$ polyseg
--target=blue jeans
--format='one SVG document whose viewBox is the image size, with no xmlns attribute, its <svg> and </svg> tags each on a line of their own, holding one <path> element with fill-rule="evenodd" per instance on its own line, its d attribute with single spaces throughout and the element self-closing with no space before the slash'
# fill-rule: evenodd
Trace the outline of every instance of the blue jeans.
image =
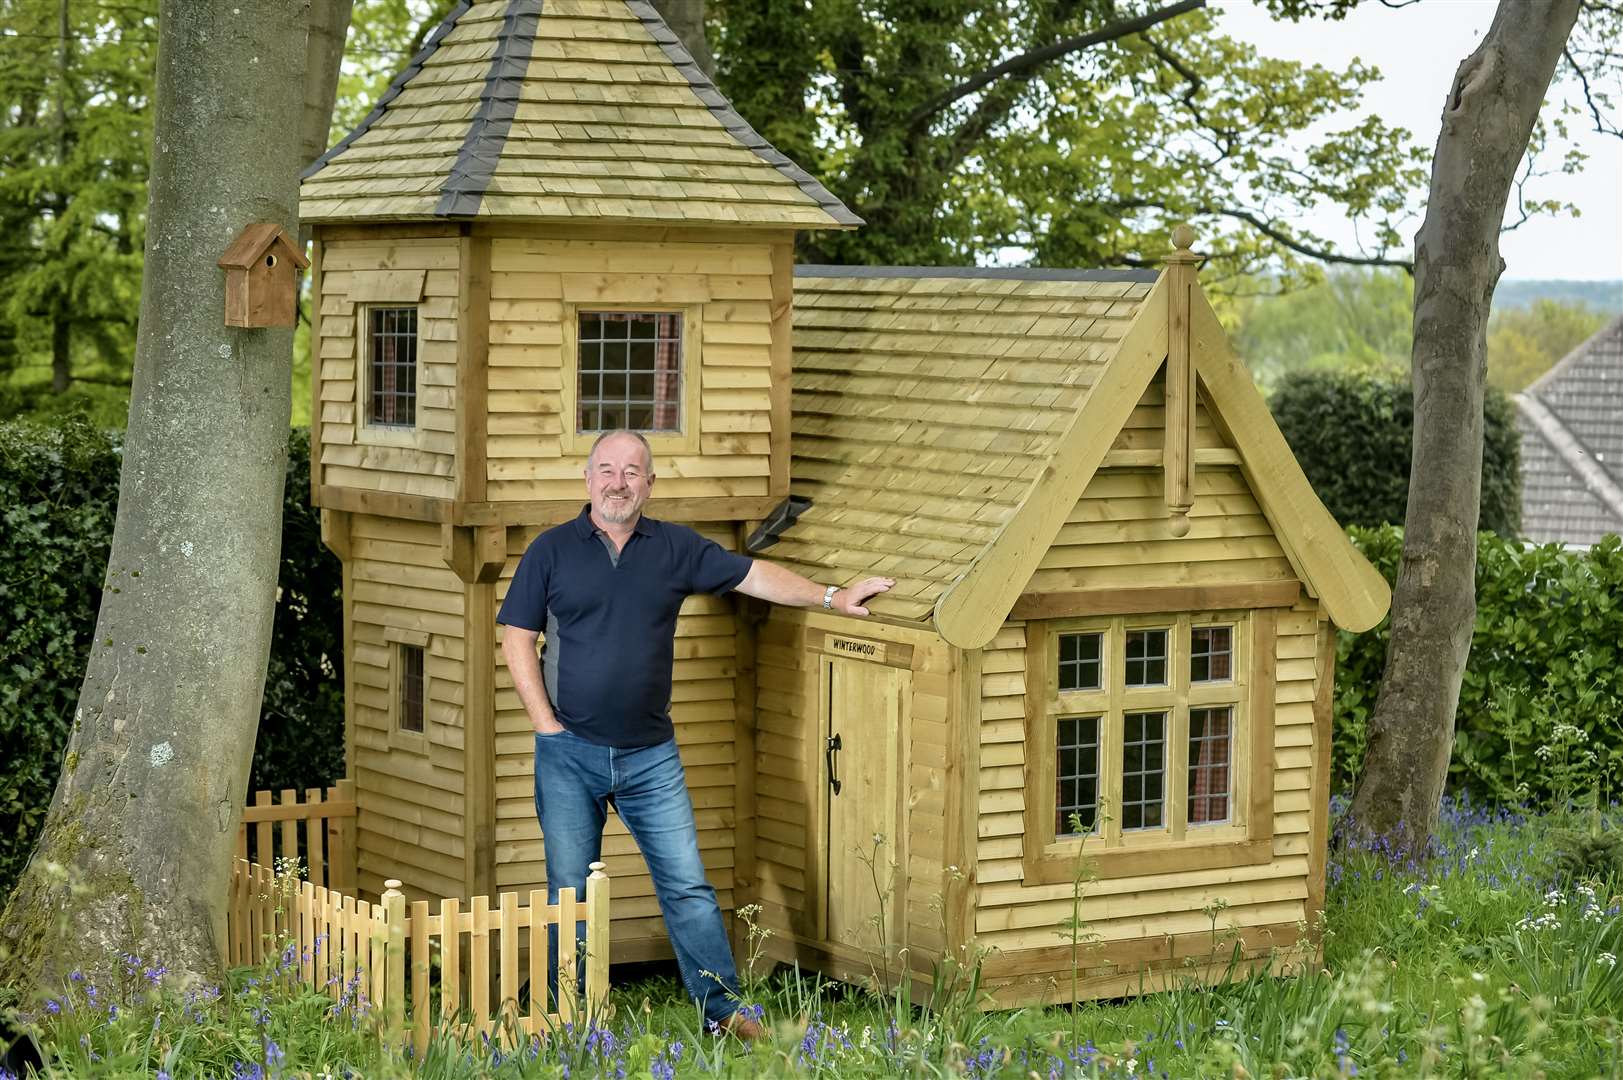
<svg viewBox="0 0 1623 1080">
<path fill-rule="evenodd" d="M 700 856 L 692 806 L 674 739 L 654 746 L 625 749 L 599 745 L 566 732 L 536 736 L 535 799 L 544 841 L 549 902 L 555 903 L 560 888 L 574 887 L 582 898 L 589 865 L 600 858 L 607 803 L 611 800 L 645 858 L 686 990 L 702 1006 L 706 1020 L 721 1023 L 739 1007 L 736 969 L 713 887 L 708 883 Z M 549 987 L 556 997 L 557 930 L 552 927 Z"/>
</svg>

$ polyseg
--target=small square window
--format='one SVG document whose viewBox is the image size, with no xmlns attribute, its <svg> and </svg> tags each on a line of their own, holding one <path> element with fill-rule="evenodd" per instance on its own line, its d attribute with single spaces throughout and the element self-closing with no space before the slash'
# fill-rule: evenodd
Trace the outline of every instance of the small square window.
<svg viewBox="0 0 1623 1080">
<path fill-rule="evenodd" d="M 1102 685 L 1102 665 L 1101 661 L 1102 633 L 1059 634 L 1058 688 L 1061 692 L 1100 689 Z"/>
<path fill-rule="evenodd" d="M 415 427 L 415 414 L 417 371 L 417 307 L 372 307 L 367 309 L 367 374 L 368 380 L 367 423 L 378 426 Z"/>
<path fill-rule="evenodd" d="M 1166 713 L 1129 713 L 1124 716 L 1122 775 L 1122 831 L 1162 828 L 1164 821 L 1165 763 L 1165 737 Z"/>
<path fill-rule="evenodd" d="M 1126 634 L 1126 659 L 1125 684 L 1129 687 L 1165 686 L 1167 682 L 1167 653 L 1168 631 L 1164 629 L 1128 630 Z"/>
<path fill-rule="evenodd" d="M 1188 822 L 1191 826 L 1223 823 L 1229 821 L 1232 750 L 1233 710 L 1231 706 L 1190 710 L 1188 761 Z"/>
<path fill-rule="evenodd" d="M 399 650 L 399 729 L 404 732 L 420 733 L 424 732 L 424 714 L 425 710 L 424 691 L 424 650 L 422 646 L 401 643 L 397 646 Z"/>
<path fill-rule="evenodd" d="M 1228 626 L 1208 626 L 1191 628 L 1190 663 L 1190 678 L 1192 682 L 1224 682 L 1233 679 L 1233 653 L 1232 628 Z"/>
<path fill-rule="evenodd" d="M 1056 836 L 1079 835 L 1094 828 L 1097 818 L 1099 767 L 1099 717 L 1060 718 L 1057 733 L 1057 761 Z"/>
<path fill-rule="evenodd" d="M 682 317 L 681 313 L 634 312 L 580 312 L 578 318 L 577 426 L 582 433 L 628 428 L 641 431 L 674 432 L 681 430 L 682 340 Z"/>
</svg>

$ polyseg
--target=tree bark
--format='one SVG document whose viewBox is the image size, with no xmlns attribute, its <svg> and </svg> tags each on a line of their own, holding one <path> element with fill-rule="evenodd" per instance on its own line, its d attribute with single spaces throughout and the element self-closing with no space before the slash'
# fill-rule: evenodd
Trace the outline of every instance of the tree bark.
<svg viewBox="0 0 1623 1080">
<path fill-rule="evenodd" d="M 1416 238 L 1412 373 L 1415 399 L 1414 446 L 1403 552 L 1395 590 L 1387 664 L 1373 716 L 1363 775 L 1351 807 L 1351 828 L 1366 838 L 1383 837 L 1400 856 L 1422 854 L 1436 827 L 1452 744 L 1456 708 L 1475 623 L 1474 579 L 1483 451 L 1486 328 L 1493 291 L 1504 266 L 1497 244 L 1513 182 L 1551 78 L 1578 13 L 1579 0 L 1503 0 L 1480 47 L 1459 66 L 1449 96 L 1435 155 L 1426 216 Z"/>
<path fill-rule="evenodd" d="M 311 0 L 299 157 L 301 168 L 315 161 L 328 147 L 343 52 L 352 15 L 353 0 Z"/>
<path fill-rule="evenodd" d="M 53 987 L 72 968 L 106 979 L 127 953 L 164 964 L 182 982 L 219 976 L 230 865 L 254 744 L 272 628 L 279 559 L 281 499 L 290 414 L 291 328 L 235 329 L 223 326 L 224 279 L 215 261 L 243 227 L 270 220 L 296 232 L 300 110 L 285 108 L 288 87 L 303 84 L 308 4 L 294 0 L 164 0 L 161 11 L 154 138 L 140 323 L 117 518 L 94 642 L 63 767 L 40 843 L 0 918 L 0 982 L 26 990 Z"/>
<path fill-rule="evenodd" d="M 713 80 L 715 76 L 715 61 L 708 44 L 705 32 L 705 0 L 653 0 L 654 7 L 674 33 L 680 38 L 684 46 L 707 77 Z"/>
</svg>

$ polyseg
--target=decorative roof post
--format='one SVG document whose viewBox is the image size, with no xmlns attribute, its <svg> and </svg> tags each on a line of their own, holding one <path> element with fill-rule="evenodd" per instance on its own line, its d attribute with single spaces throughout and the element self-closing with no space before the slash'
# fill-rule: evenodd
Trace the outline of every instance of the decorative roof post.
<svg viewBox="0 0 1623 1080">
<path fill-rule="evenodd" d="M 1171 516 L 1168 529 L 1174 537 L 1184 537 L 1190 530 L 1189 514 L 1194 498 L 1194 452 L 1196 387 L 1195 370 L 1190 348 L 1190 324 L 1191 294 L 1195 284 L 1195 267 L 1198 257 L 1190 250 L 1196 235 L 1188 224 L 1179 224 L 1171 232 L 1175 250 L 1167 259 L 1168 297 L 1168 349 L 1165 384 L 1165 431 L 1163 457 L 1165 501 Z"/>
</svg>

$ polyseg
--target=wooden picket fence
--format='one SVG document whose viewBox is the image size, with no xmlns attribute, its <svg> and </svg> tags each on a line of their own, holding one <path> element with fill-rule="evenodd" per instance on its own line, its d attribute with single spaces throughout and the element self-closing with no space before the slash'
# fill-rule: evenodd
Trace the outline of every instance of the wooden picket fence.
<svg viewBox="0 0 1623 1080">
<path fill-rule="evenodd" d="M 443 900 L 407 903 L 398 880 L 388 880 L 379 902 L 373 905 L 338 887 L 278 874 L 271 868 L 239 856 L 234 863 L 228 907 L 226 956 L 231 967 L 275 963 L 276 976 L 326 992 L 341 1008 L 364 1009 L 381 1020 L 388 1045 L 399 1046 L 407 1037 L 419 1058 L 436 1026 L 475 1031 L 499 1040 L 521 1033 L 526 1038 L 598 1016 L 608 996 L 610 882 L 602 862 L 592 863 L 583 898 L 573 889 L 560 889 L 557 904 L 547 903 L 545 890 L 516 893 Z M 273 852 L 269 823 L 297 824 L 292 807 L 307 808 L 306 833 L 318 839 L 302 848 L 283 831 L 281 852 L 319 851 L 322 832 L 332 835 L 332 822 L 349 822 L 349 862 L 339 863 L 343 840 L 321 861 L 327 881 L 354 882 L 352 786 L 346 807 L 341 784 L 324 799 L 314 789 L 302 804 L 288 791 L 279 806 L 266 801 L 248 810 L 276 812 L 255 822 L 257 851 Z M 549 927 L 558 927 L 557 1002 L 548 1010 Z M 583 954 L 570 947 L 584 922 L 586 940 Z M 530 990 L 528 1008 L 520 1008 L 520 983 L 527 978 Z M 568 990 L 578 986 L 584 963 L 584 1000 Z"/>
<path fill-rule="evenodd" d="M 349 893 L 356 892 L 356 806 L 354 781 L 346 779 L 325 790 L 310 787 L 302 795 L 294 789 L 282 789 L 279 802 L 270 791 L 255 791 L 252 805 L 245 808 L 236 843 L 236 858 L 274 869 L 278 859 L 297 860 L 313 884 Z"/>
</svg>

